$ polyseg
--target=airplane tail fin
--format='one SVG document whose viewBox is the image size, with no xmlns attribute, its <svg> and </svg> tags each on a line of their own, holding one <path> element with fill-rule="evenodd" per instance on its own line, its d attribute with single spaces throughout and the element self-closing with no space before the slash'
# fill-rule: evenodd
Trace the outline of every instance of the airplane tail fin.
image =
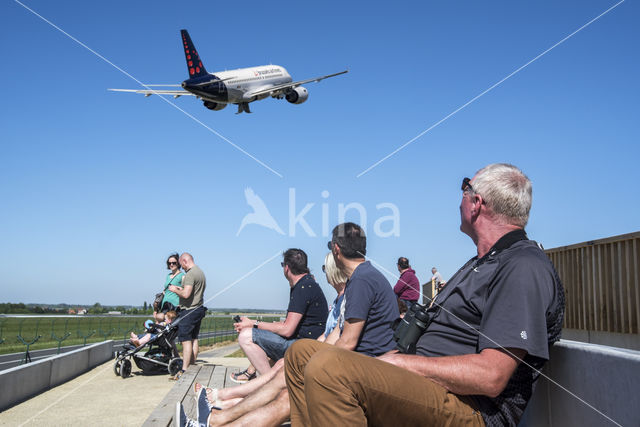
<svg viewBox="0 0 640 427">
<path fill-rule="evenodd" d="M 181 29 L 181 35 L 183 42 L 183 47 L 185 52 L 185 56 L 188 68 L 189 76 L 191 78 L 204 76 L 208 74 L 200 59 L 198 54 L 190 37 L 186 29 Z"/>
</svg>

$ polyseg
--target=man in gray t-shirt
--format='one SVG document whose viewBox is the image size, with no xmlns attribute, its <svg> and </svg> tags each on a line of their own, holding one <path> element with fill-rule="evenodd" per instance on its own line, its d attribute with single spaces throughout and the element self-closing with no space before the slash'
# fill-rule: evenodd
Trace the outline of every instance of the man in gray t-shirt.
<svg viewBox="0 0 640 427">
<path fill-rule="evenodd" d="M 206 314 L 206 309 L 203 305 L 204 292 L 206 288 L 206 279 L 204 274 L 200 268 L 195 264 L 191 254 L 184 252 L 179 259 L 180 264 L 186 273 L 182 281 L 182 288 L 171 285 L 168 289 L 179 296 L 180 310 L 178 314 L 179 321 L 178 326 L 178 341 L 183 345 L 183 369 L 173 379 L 179 379 L 181 375 L 197 357 L 199 349 L 198 337 L 202 320 Z"/>
<path fill-rule="evenodd" d="M 188 297 L 184 298 L 180 295 L 180 306 L 181 310 L 188 310 L 196 308 L 203 305 L 203 301 L 204 291 L 206 287 L 206 279 L 204 273 L 197 265 L 193 265 L 186 273 L 183 279 L 182 284 L 183 288 L 192 287 L 192 292 Z"/>
</svg>

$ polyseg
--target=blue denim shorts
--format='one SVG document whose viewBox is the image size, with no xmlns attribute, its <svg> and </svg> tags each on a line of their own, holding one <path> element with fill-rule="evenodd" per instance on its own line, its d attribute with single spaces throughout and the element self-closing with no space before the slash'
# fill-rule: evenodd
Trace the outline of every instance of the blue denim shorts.
<svg viewBox="0 0 640 427">
<path fill-rule="evenodd" d="M 277 334 L 272 332 L 254 328 L 252 332 L 252 341 L 264 350 L 268 357 L 275 361 L 283 358 L 286 351 L 297 339 L 287 339 Z"/>
</svg>

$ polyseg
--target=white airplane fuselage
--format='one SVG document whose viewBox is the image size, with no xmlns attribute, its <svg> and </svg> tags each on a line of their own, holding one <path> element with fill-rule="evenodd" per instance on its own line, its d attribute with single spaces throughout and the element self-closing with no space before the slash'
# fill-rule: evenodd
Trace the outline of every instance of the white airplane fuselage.
<svg viewBox="0 0 640 427">
<path fill-rule="evenodd" d="M 270 93 L 265 93 L 258 96 L 250 94 L 292 82 L 292 78 L 285 68 L 276 65 L 261 66 L 222 71 L 186 80 L 182 83 L 182 87 L 189 92 L 206 101 L 220 105 L 248 103 L 268 97 Z"/>
<path fill-rule="evenodd" d="M 228 92 L 228 103 L 250 102 L 255 100 L 267 98 L 268 94 L 265 94 L 258 97 L 245 97 L 246 93 L 269 88 L 274 86 L 291 82 L 292 78 L 284 67 L 273 65 L 267 65 L 265 66 L 252 67 L 213 73 L 219 78 L 224 81 Z"/>
</svg>

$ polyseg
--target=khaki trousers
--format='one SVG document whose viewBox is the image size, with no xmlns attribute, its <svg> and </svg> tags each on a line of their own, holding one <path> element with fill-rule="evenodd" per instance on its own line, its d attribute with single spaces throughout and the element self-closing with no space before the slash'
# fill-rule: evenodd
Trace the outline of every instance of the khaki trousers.
<svg viewBox="0 0 640 427">
<path fill-rule="evenodd" d="M 292 426 L 328 426 L 332 427 L 347 426 L 484 426 L 484 422 L 479 412 L 473 407 L 470 399 L 453 394 L 434 382 L 409 371 L 370 357 L 313 340 L 303 339 L 293 344 L 285 355 L 285 375 L 290 397 Z"/>
</svg>

